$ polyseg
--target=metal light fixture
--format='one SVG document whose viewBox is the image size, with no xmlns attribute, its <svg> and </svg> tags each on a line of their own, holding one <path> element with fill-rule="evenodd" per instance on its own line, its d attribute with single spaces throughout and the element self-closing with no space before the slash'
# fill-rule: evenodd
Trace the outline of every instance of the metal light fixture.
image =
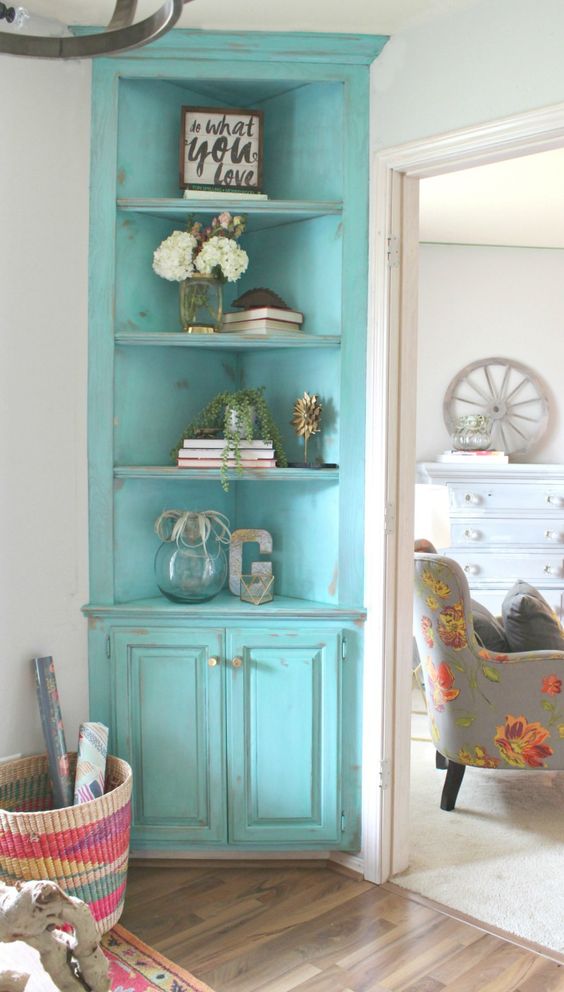
<svg viewBox="0 0 564 992">
<path fill-rule="evenodd" d="M 104 29 L 95 33 L 76 36 L 54 37 L 21 34 L 19 30 L 30 16 L 26 8 L 9 6 L 0 1 L 0 20 L 4 18 L 11 29 L 0 31 L 0 54 L 45 58 L 79 59 L 110 55 L 142 46 L 160 37 L 173 27 L 180 17 L 184 4 L 192 0 L 165 0 L 157 11 L 149 17 L 134 24 L 137 0 L 117 0 L 111 20 Z"/>
</svg>

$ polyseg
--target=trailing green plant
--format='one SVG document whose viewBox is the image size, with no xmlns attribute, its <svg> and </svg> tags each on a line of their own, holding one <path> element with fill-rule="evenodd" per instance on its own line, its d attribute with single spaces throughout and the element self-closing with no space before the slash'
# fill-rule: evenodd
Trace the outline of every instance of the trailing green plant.
<svg viewBox="0 0 564 992">
<path fill-rule="evenodd" d="M 281 436 L 264 397 L 265 386 L 257 388 L 223 392 L 216 395 L 186 427 L 178 445 L 171 453 L 175 461 L 185 439 L 205 436 L 213 431 L 221 432 L 225 441 L 221 456 L 222 462 L 220 473 L 222 487 L 226 492 L 229 488 L 229 459 L 235 459 L 235 470 L 240 476 L 243 471 L 240 445 L 245 440 L 256 438 L 272 442 L 278 467 L 286 467 L 288 463 L 282 443 Z"/>
</svg>

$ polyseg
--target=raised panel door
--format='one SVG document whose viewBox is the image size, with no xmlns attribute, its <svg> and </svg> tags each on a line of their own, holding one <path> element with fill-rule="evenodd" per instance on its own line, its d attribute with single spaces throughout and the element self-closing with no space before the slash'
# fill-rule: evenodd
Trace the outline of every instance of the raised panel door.
<svg viewBox="0 0 564 992">
<path fill-rule="evenodd" d="M 228 726 L 229 838 L 232 843 L 257 843 L 279 847 L 327 847 L 341 842 L 340 784 L 340 636 L 333 631 L 314 629 L 305 633 L 264 629 L 253 631 L 235 631 L 228 638 L 227 684 Z"/>
<path fill-rule="evenodd" d="M 158 629 L 141 631 L 123 628 L 112 631 L 115 666 L 115 697 L 118 752 L 132 764 L 134 778 L 133 817 L 133 842 L 136 847 L 174 847 L 174 842 L 226 842 L 223 673 L 223 630 L 207 629 Z"/>
</svg>

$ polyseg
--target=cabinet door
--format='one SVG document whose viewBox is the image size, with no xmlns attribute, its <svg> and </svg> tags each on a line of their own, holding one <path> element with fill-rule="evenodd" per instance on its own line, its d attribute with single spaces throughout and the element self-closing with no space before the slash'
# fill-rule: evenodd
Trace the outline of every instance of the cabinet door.
<svg viewBox="0 0 564 992">
<path fill-rule="evenodd" d="M 118 752 L 132 764 L 134 777 L 133 840 L 137 848 L 167 847 L 173 850 L 175 842 L 226 842 L 223 673 L 224 641 L 222 630 L 151 629 L 147 630 L 115 629 L 112 635 L 115 654 L 115 709 Z"/>
<path fill-rule="evenodd" d="M 340 691 L 340 636 L 333 631 L 315 630 L 304 633 L 258 628 L 254 631 L 234 631 L 228 640 L 227 681 L 229 738 L 228 755 L 229 799 L 229 838 L 232 843 L 260 842 L 261 846 L 286 847 L 325 847 L 339 843 L 341 827 L 339 775 L 340 727 L 339 711 Z"/>
</svg>

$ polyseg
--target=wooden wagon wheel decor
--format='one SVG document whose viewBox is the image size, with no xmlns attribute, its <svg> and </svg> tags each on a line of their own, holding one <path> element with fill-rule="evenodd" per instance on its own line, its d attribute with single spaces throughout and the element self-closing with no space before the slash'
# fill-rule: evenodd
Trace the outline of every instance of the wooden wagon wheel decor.
<svg viewBox="0 0 564 992">
<path fill-rule="evenodd" d="M 443 403 L 443 416 L 448 432 L 452 435 L 459 417 L 469 414 L 480 414 L 490 417 L 492 421 L 492 449 L 503 450 L 509 455 L 524 455 L 536 444 L 546 430 L 548 424 L 549 406 L 543 385 L 538 376 L 527 367 L 515 361 L 493 357 L 473 362 L 461 370 L 449 384 Z"/>
</svg>

